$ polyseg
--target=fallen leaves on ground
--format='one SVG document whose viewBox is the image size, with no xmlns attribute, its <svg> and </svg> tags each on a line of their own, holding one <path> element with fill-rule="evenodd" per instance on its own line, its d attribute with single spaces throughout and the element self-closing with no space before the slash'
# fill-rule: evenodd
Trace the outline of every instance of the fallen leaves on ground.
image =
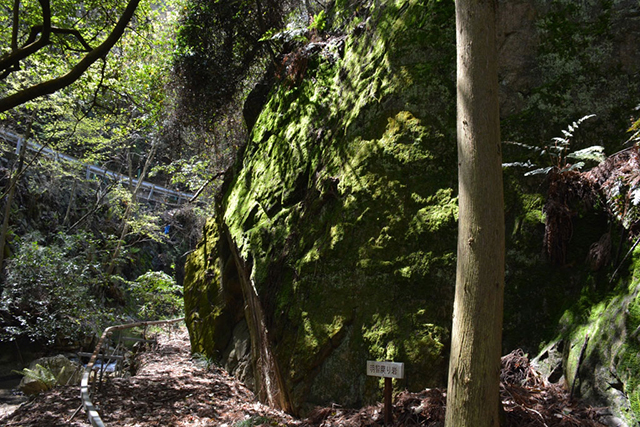
<svg viewBox="0 0 640 427">
<path fill-rule="evenodd" d="M 317 408 L 304 420 L 296 419 L 285 413 L 268 407 L 258 402 L 254 394 L 225 371 L 203 360 L 191 357 L 187 331 L 184 327 L 169 334 L 159 336 L 157 347 L 141 353 L 136 357 L 138 369 L 135 375 L 127 378 L 112 378 L 95 394 L 94 400 L 106 425 L 129 427 L 170 426 L 178 427 L 187 426 L 250 427 L 256 426 L 343 427 L 384 426 L 384 409 L 381 403 L 356 410 L 336 406 Z M 503 358 L 501 393 L 507 426 L 529 427 L 546 426 L 550 427 L 599 426 L 597 410 L 578 405 L 561 386 L 545 383 L 530 366 L 527 358 L 520 352 L 514 352 Z M 20 407 L 12 414 L 0 418 L 0 425 L 13 426 L 90 426 L 83 408 L 75 413 L 81 404 L 79 387 L 59 387 L 34 398 Z M 397 395 L 393 406 L 394 426 L 444 426 L 446 395 L 443 389 L 428 389 L 418 393 L 402 392 Z"/>
</svg>

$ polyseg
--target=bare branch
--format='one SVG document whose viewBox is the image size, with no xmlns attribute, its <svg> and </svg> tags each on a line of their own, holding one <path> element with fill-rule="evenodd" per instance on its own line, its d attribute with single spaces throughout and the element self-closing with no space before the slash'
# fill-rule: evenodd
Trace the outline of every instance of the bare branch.
<svg viewBox="0 0 640 427">
<path fill-rule="evenodd" d="M 0 112 L 3 112 L 39 97 L 53 93 L 60 89 L 70 85 L 82 76 L 83 73 L 95 62 L 106 55 L 115 44 L 121 37 L 126 27 L 130 21 L 138 5 L 140 0 L 130 0 L 125 10 L 111 33 L 104 42 L 91 51 L 65 75 L 43 82 L 20 91 L 4 98 L 0 99 Z M 42 4 L 45 2 L 48 4 L 47 0 L 40 0 Z M 50 18 L 48 27 L 50 30 Z M 44 38 L 44 32 L 41 38 Z"/>
<path fill-rule="evenodd" d="M 220 172 L 219 172 L 212 177 L 203 184 L 196 192 L 191 198 L 188 203 L 193 203 L 200 195 L 210 183 L 211 183 L 215 180 L 225 175 L 224 171 Z"/>
</svg>

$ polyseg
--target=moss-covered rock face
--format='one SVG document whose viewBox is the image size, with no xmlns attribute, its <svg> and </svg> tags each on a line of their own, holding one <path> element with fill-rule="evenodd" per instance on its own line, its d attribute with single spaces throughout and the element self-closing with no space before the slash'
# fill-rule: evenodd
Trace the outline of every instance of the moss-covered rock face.
<svg viewBox="0 0 640 427">
<path fill-rule="evenodd" d="M 582 397 L 592 404 L 609 406 L 615 416 L 630 426 L 640 423 L 640 347 L 638 336 L 640 329 L 640 249 L 633 252 L 628 274 L 624 273 L 616 288 L 604 296 L 595 290 L 584 290 L 579 302 L 566 311 L 560 322 L 561 328 L 558 340 L 561 355 L 549 364 L 545 359 L 548 355 L 547 351 L 543 352 L 541 364 L 543 372 L 563 370 L 566 386 L 574 395 Z"/>
<path fill-rule="evenodd" d="M 611 152 L 617 151 L 619 140 L 606 141 L 603 136 L 623 133 L 628 125 L 629 114 L 638 102 L 639 87 L 637 76 L 640 69 L 640 56 L 633 41 L 640 37 L 640 18 L 637 13 L 638 3 L 634 0 L 587 0 L 578 2 L 571 0 L 500 0 L 500 29 L 499 41 L 501 66 L 502 122 L 503 138 L 537 145 L 558 135 L 570 123 L 588 114 L 596 114 L 597 118 L 589 128 L 591 138 L 581 141 L 573 140 L 574 148 L 584 148 L 580 144 L 593 145 L 595 141 L 611 148 Z"/>
<path fill-rule="evenodd" d="M 220 344 L 214 336 L 221 333 L 214 327 L 219 321 L 223 302 L 218 297 L 220 293 L 220 278 L 221 274 L 218 260 L 219 256 L 217 248 L 219 236 L 218 227 L 214 220 L 208 220 L 203 232 L 203 238 L 196 249 L 187 259 L 185 270 L 184 288 L 186 320 L 189 327 L 191 345 L 194 352 L 203 354 L 214 355 L 228 343 L 224 342 Z"/>
<path fill-rule="evenodd" d="M 327 25 L 342 26 L 341 34 L 305 46 L 299 67 L 307 67 L 303 80 L 294 76 L 274 91 L 255 124 L 241 164 L 223 196 L 216 218 L 208 223 L 203 242 L 189 259 L 185 281 L 185 304 L 194 350 L 223 359 L 241 347 L 232 331 L 245 329 L 243 292 L 238 284 L 238 270 L 247 271 L 261 304 L 270 352 L 275 358 L 284 389 L 293 411 L 302 412 L 314 404 L 357 405 L 380 398 L 380 380 L 365 375 L 366 361 L 389 359 L 405 363 L 406 378 L 394 386 L 411 390 L 445 385 L 455 268 L 457 205 L 456 190 L 454 1 L 390 0 L 354 13 L 340 0 L 327 16 Z M 523 180 L 521 171 L 510 171 L 506 180 L 507 238 L 506 342 L 509 346 L 526 344 L 533 348 L 552 333 L 554 324 L 580 290 L 582 276 L 547 266 L 542 251 L 544 197 L 537 182 Z M 520 87 L 504 93 L 503 106 L 516 115 L 504 123 L 507 135 L 524 135 L 525 124 L 540 124 L 526 89 L 545 83 L 532 77 Z M 510 5 L 521 19 L 537 22 L 544 13 L 520 1 Z M 516 57 L 504 75 L 513 68 L 528 69 L 529 57 Z M 537 25 L 525 27 L 536 34 L 530 46 L 540 55 Z M 584 233 L 585 250 L 600 235 Z M 537 128 L 527 138 L 546 138 L 546 133 Z M 584 251 L 577 251 L 568 257 L 583 262 Z"/>
<path fill-rule="evenodd" d="M 453 3 L 404 1 L 388 3 L 365 22 L 353 21 L 347 35 L 318 42 L 302 83 L 277 89 L 255 124 L 242 166 L 223 201 L 219 221 L 223 223 L 241 258 L 252 261 L 251 277 L 261 301 L 272 346 L 294 410 L 304 409 L 305 403 L 337 402 L 353 406 L 379 397 L 379 380 L 365 377 L 366 360 L 392 359 L 406 363 L 406 378 L 396 386 L 415 390 L 428 386 L 442 386 L 446 381 L 446 350 L 452 298 L 457 209 L 454 187 L 456 167 L 454 138 L 453 29 L 442 24 L 451 20 Z M 205 242 L 190 259 L 187 293 L 195 295 L 187 304 L 187 312 L 199 312 L 197 320 L 191 313 L 193 348 L 214 355 L 231 339 L 218 330 L 206 333 L 199 323 L 213 329 L 228 310 L 221 307 L 222 286 L 216 287 L 218 255 L 209 244 L 217 238 L 214 222 L 208 224 Z"/>
</svg>

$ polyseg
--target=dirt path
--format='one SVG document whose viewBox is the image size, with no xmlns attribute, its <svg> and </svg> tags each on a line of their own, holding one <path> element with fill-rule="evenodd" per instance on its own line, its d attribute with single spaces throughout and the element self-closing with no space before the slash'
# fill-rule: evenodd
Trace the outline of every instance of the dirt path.
<svg viewBox="0 0 640 427">
<path fill-rule="evenodd" d="M 6 381 L 0 385 L 0 419 L 5 416 L 13 412 L 23 403 L 28 399 L 23 396 L 18 394 L 14 394 L 12 389 L 15 389 L 19 383 L 19 379 L 10 381 Z"/>
<path fill-rule="evenodd" d="M 252 392 L 224 371 L 201 359 L 191 357 L 187 331 L 184 327 L 175 332 L 158 336 L 158 347 L 139 354 L 137 358 L 138 369 L 135 376 L 110 380 L 94 398 L 104 422 L 110 427 L 187 426 L 252 427 L 256 426 L 271 427 L 346 427 L 383 426 L 383 413 L 381 404 L 358 409 L 344 409 L 337 406 L 316 409 L 306 420 L 299 420 L 259 403 Z M 523 355 L 514 353 L 503 358 L 503 382 L 501 391 L 507 426 L 527 427 L 542 426 L 599 426 L 600 411 L 584 407 L 569 398 L 568 393 L 558 385 L 542 383 Z M 25 403 L 10 415 L 0 416 L 0 426 L 89 426 L 83 409 L 74 414 L 80 405 L 79 387 L 58 387 Z M 417 393 L 404 392 L 397 395 L 393 410 L 396 426 L 443 427 L 446 398 L 444 390 L 432 389 Z"/>
<path fill-rule="evenodd" d="M 240 424 L 251 426 L 267 423 L 271 425 L 299 425 L 292 417 L 259 403 L 251 391 L 224 371 L 202 360 L 191 358 L 188 337 L 185 327 L 176 332 L 158 337 L 158 348 L 140 354 L 137 360 L 139 367 L 136 375 L 129 378 L 112 379 L 94 396 L 94 402 L 98 407 L 103 421 L 109 426 L 177 426 L 221 426 L 233 427 Z M 80 404 L 80 391 L 77 387 L 59 387 L 24 404 L 11 414 L 0 419 L 0 425 L 13 426 L 89 426 L 84 411 L 80 410 L 69 424 L 69 420 Z"/>
</svg>

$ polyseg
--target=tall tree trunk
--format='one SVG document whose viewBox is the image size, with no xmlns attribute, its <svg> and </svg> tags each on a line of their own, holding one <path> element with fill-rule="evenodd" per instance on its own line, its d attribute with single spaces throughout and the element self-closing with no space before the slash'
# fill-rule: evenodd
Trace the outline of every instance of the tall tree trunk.
<svg viewBox="0 0 640 427">
<path fill-rule="evenodd" d="M 457 128 L 459 183 L 459 222 L 456 282 L 447 400 L 446 427 L 479 427 L 499 425 L 499 385 L 504 285 L 504 211 L 500 140 L 497 65 L 495 38 L 497 0 L 456 0 L 457 68 Z"/>
<path fill-rule="evenodd" d="M 19 20 L 20 4 L 20 0 L 14 0 L 13 13 L 12 27 L 11 50 L 13 52 L 17 51 L 18 47 L 18 42 Z"/>
</svg>

